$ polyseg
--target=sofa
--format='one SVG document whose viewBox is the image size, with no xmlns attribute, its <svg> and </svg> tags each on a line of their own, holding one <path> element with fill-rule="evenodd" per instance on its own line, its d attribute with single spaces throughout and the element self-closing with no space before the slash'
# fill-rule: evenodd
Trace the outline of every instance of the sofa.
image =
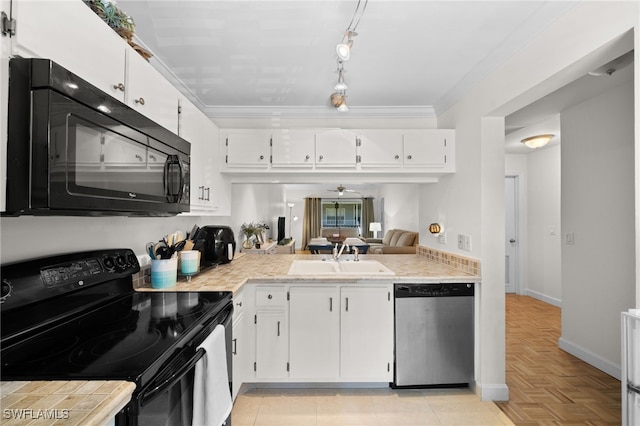
<svg viewBox="0 0 640 426">
<path fill-rule="evenodd" d="M 382 239 L 368 238 L 363 239 L 370 246 L 368 252 L 371 254 L 415 254 L 419 239 L 419 233 L 411 231 L 399 229 L 391 229 L 387 231 Z"/>
</svg>

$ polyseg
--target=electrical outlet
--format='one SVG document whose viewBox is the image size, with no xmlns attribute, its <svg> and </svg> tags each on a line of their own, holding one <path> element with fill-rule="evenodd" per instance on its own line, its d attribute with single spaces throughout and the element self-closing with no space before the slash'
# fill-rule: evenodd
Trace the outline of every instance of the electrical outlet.
<svg viewBox="0 0 640 426">
<path fill-rule="evenodd" d="M 438 237 L 438 240 L 440 244 L 447 244 L 447 237 L 446 232 L 442 232 Z"/>
<path fill-rule="evenodd" d="M 574 245 L 574 233 L 566 233 L 565 236 L 565 243 L 568 245 Z"/>
<path fill-rule="evenodd" d="M 469 235 L 465 235 L 464 244 L 464 250 L 469 251 L 473 250 L 472 249 L 471 240 L 471 236 Z"/>
<path fill-rule="evenodd" d="M 462 234 L 458 234 L 457 241 L 457 245 L 458 249 L 460 249 L 464 250 L 464 246 L 465 236 Z"/>
</svg>

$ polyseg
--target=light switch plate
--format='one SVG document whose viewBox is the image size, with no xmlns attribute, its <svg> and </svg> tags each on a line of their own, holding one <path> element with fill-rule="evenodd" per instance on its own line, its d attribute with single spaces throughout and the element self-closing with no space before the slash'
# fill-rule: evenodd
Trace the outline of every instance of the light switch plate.
<svg viewBox="0 0 640 426">
<path fill-rule="evenodd" d="M 458 234 L 457 245 L 458 249 L 460 249 L 464 250 L 464 243 L 465 239 L 463 234 Z"/>
<path fill-rule="evenodd" d="M 472 249 L 471 240 L 471 236 L 469 235 L 465 235 L 464 242 L 464 250 L 469 251 L 473 250 Z"/>
</svg>

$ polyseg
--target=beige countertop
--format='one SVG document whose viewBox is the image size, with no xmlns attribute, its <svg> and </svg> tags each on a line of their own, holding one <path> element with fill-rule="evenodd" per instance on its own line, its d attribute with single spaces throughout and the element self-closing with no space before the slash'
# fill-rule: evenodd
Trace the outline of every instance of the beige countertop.
<svg viewBox="0 0 640 426">
<path fill-rule="evenodd" d="M 130 400 L 135 388 L 135 383 L 126 381 L 112 381 L 99 380 L 95 381 L 26 381 L 0 382 L 0 389 L 2 413 L 0 422 L 4 425 L 103 425 L 108 423 Z"/>
<path fill-rule="evenodd" d="M 420 283 L 443 282 L 480 282 L 480 275 L 468 273 L 443 263 L 428 259 L 426 256 L 401 254 L 360 255 L 360 260 L 375 259 L 396 273 L 391 276 L 322 275 L 315 276 L 305 275 L 287 275 L 288 271 L 293 261 L 299 259 L 324 259 L 328 255 L 288 254 L 276 254 L 272 255 L 258 254 L 239 254 L 232 262 L 207 269 L 192 277 L 189 283 L 185 277 L 180 277 L 176 286 L 156 290 L 146 281 L 135 289 L 142 291 L 225 291 L 238 292 L 245 283 L 286 282 L 329 282 L 333 281 L 340 282 L 389 282 L 400 283 L 405 282 Z"/>
</svg>

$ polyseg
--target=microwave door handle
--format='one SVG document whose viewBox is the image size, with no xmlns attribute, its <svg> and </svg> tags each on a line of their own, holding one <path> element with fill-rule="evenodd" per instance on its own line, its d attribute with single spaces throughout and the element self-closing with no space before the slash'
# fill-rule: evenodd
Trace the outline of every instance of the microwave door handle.
<svg viewBox="0 0 640 426">
<path fill-rule="evenodd" d="M 169 155 L 165 163 L 164 172 L 164 180 L 165 192 L 167 199 L 171 202 L 175 203 L 179 202 L 182 198 L 184 193 L 184 175 L 182 163 L 180 159 L 177 155 Z M 179 187 L 177 195 L 171 192 L 171 184 L 174 182 L 171 178 L 172 174 L 170 172 L 171 166 L 177 165 L 179 172 Z"/>
<path fill-rule="evenodd" d="M 141 407 L 145 405 L 171 387 L 184 377 L 206 353 L 205 348 L 199 348 L 189 361 L 184 364 L 179 370 L 157 386 L 142 393 L 139 398 Z"/>
</svg>

